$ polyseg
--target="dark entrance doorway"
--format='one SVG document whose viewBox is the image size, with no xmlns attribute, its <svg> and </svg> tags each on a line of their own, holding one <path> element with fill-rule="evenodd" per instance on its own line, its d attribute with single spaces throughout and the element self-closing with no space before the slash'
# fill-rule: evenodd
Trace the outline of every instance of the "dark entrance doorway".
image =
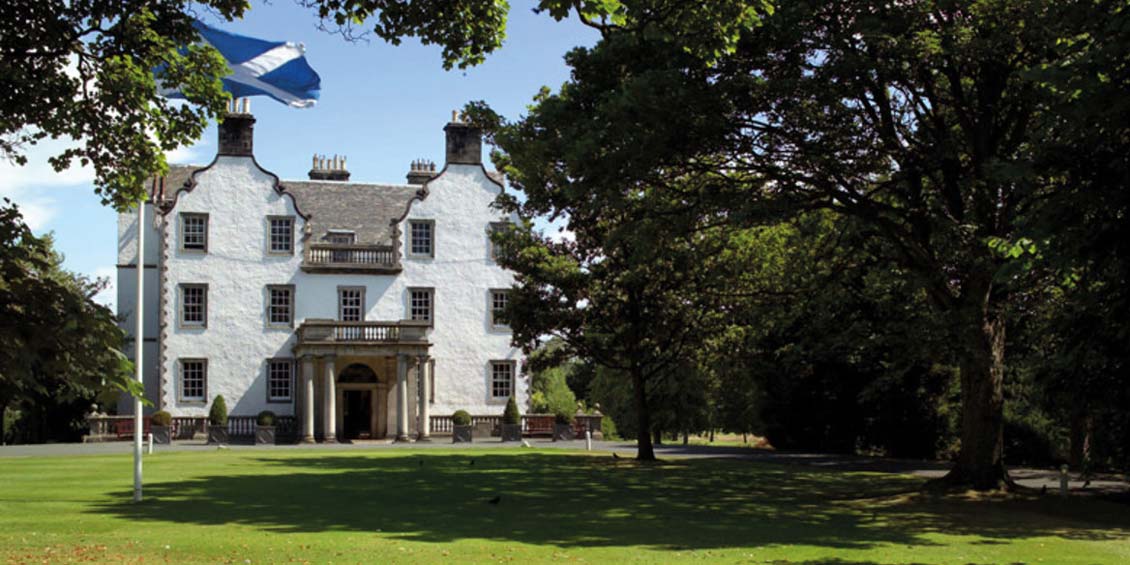
<svg viewBox="0 0 1130 565">
<path fill-rule="evenodd" d="M 364 364 L 356 363 L 349 365 L 342 370 L 337 379 L 340 393 L 341 433 L 342 437 L 347 440 L 372 438 L 377 431 L 374 407 L 378 386 L 377 376 L 370 367 Z"/>
<path fill-rule="evenodd" d="M 344 435 L 346 439 L 371 439 L 371 421 L 372 391 L 368 390 L 343 390 L 344 400 L 343 412 Z"/>
</svg>

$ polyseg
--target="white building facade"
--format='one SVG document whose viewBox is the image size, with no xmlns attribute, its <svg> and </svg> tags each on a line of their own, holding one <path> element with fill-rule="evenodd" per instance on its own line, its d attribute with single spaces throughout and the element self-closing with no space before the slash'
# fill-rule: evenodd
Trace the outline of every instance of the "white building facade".
<svg viewBox="0 0 1130 565">
<path fill-rule="evenodd" d="M 430 414 L 448 415 L 459 409 L 482 415 L 500 414 L 512 394 L 522 407 L 528 400 L 528 384 L 520 377 L 522 359 L 502 316 L 514 277 L 494 261 L 489 233 L 513 220 L 491 207 L 503 185 L 482 166 L 480 132 L 456 120 L 446 126 L 446 162 L 438 173 L 434 165 L 414 162 L 406 184 L 350 183 L 344 160 L 315 158 L 308 180 L 282 180 L 260 166 L 253 154 L 253 116 L 230 113 L 220 127 L 219 153 L 209 166 L 174 166 L 167 177 L 153 181 L 154 196 L 146 211 L 145 294 L 144 377 L 148 399 L 174 416 L 205 416 L 216 396 L 223 395 L 231 415 L 253 416 L 264 410 L 297 418 L 302 441 L 336 441 L 361 438 L 428 439 Z M 132 334 L 136 295 L 136 212 L 119 216 L 118 307 L 123 326 Z"/>
</svg>

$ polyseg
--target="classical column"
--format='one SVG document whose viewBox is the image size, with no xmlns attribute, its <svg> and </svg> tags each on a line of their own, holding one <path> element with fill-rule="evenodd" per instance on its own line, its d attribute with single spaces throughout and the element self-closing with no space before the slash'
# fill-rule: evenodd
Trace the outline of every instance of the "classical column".
<svg viewBox="0 0 1130 565">
<path fill-rule="evenodd" d="M 398 363 L 397 378 L 397 427 L 396 442 L 405 442 L 410 441 L 407 434 L 408 426 L 408 403 L 407 376 L 409 359 L 407 355 L 402 354 L 397 356 Z"/>
<path fill-rule="evenodd" d="M 418 395 L 419 407 L 418 414 L 419 420 L 417 442 L 430 442 L 429 386 L 430 374 L 430 367 L 427 356 L 417 356 L 418 368 Z"/>
<path fill-rule="evenodd" d="M 336 419 L 335 360 L 333 356 L 324 356 L 325 372 L 325 417 L 324 421 L 325 443 L 336 443 Z"/>
<path fill-rule="evenodd" d="M 303 432 L 302 441 L 305 443 L 314 443 L 314 437 L 314 364 L 312 356 L 307 355 L 303 357 L 301 362 L 303 383 L 304 387 L 303 402 L 304 406 L 303 413 Z"/>
</svg>

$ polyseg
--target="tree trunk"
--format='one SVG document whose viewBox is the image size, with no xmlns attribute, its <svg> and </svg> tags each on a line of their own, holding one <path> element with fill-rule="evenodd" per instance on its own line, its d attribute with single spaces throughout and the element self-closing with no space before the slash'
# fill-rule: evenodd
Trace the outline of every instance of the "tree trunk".
<svg viewBox="0 0 1130 565">
<path fill-rule="evenodd" d="M 1072 469 L 1078 471 L 1087 471 L 1087 463 L 1090 457 L 1093 428 L 1093 420 L 1084 408 L 1076 408 L 1072 414 L 1070 436 L 1070 449 L 1069 464 Z"/>
<path fill-rule="evenodd" d="M 989 297 L 991 285 L 987 279 L 984 285 L 966 296 L 966 307 L 956 312 L 961 317 L 960 338 L 964 344 L 960 366 L 961 396 L 962 402 L 961 445 L 956 464 L 943 480 L 948 485 L 965 487 L 983 491 L 1014 487 L 1003 462 L 1003 384 L 1005 341 L 1004 317 L 992 311 Z"/>
<path fill-rule="evenodd" d="M 635 402 L 637 414 L 638 431 L 637 435 L 638 449 L 637 460 L 644 461 L 655 461 L 656 459 L 651 439 L 651 431 L 650 416 L 647 405 L 645 385 L 641 367 L 632 367 L 631 374 L 635 396 Z"/>
<path fill-rule="evenodd" d="M 6 445 L 6 431 L 4 427 L 6 422 L 6 418 L 7 406 L 6 401 L 0 401 L 0 446 Z"/>
</svg>

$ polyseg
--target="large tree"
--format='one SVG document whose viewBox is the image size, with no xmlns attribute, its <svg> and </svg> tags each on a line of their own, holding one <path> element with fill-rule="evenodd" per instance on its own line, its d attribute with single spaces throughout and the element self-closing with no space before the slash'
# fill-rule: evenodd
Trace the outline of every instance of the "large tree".
<svg viewBox="0 0 1130 565">
<path fill-rule="evenodd" d="M 210 120 L 221 116 L 227 99 L 220 79 L 229 72 L 224 60 L 213 48 L 199 44 L 193 19 L 207 15 L 229 21 L 243 16 L 251 6 L 247 0 L 13 0 L 0 3 L 0 156 L 24 165 L 28 146 L 46 138 L 68 137 L 75 145 L 50 159 L 57 171 L 76 162 L 93 167 L 96 191 L 105 202 L 122 210 L 142 197 L 145 178 L 166 172 L 165 152 L 197 141 Z M 397 44 L 403 37 L 418 37 L 423 43 L 442 45 L 444 68 L 472 66 L 502 44 L 508 7 L 506 0 L 474 0 L 456 3 L 401 0 L 301 0 L 321 18 L 324 27 L 342 31 L 348 37 L 367 32 Z M 157 93 L 156 78 L 184 93 L 190 104 L 171 103 Z M 155 77 L 151 69 L 162 67 L 161 77 Z"/>
<path fill-rule="evenodd" d="M 19 409 L 23 440 L 74 439 L 75 423 L 98 397 L 113 398 L 122 391 L 138 395 L 143 394 L 142 385 L 132 378 L 132 365 L 120 352 L 125 337 L 111 310 L 92 299 L 102 285 L 61 269 L 62 258 L 53 251 L 50 237 L 36 237 L 22 221 L 17 209 L 5 200 L 0 209 L 0 344 L 0 422 L 9 409 Z"/>
<path fill-rule="evenodd" d="M 505 151 L 534 142 L 548 166 L 514 161 L 516 168 L 553 167 L 572 173 L 554 191 L 597 190 L 618 185 L 628 192 L 642 185 L 667 189 L 696 203 L 695 215 L 708 207 L 735 225 L 750 225 L 772 216 L 825 208 L 860 222 L 866 235 L 884 243 L 873 259 L 895 267 L 926 293 L 931 306 L 956 340 L 962 397 L 961 447 L 946 483 L 989 489 L 1011 484 L 1002 457 L 1006 316 L 1021 280 L 1013 276 L 1011 261 L 1033 249 L 1026 236 L 1037 231 L 1040 210 L 1057 186 L 1058 171 L 1041 165 L 1042 151 L 1058 142 L 1061 134 L 1045 125 L 1062 100 L 1047 84 L 1048 69 L 1064 64 L 1074 55 L 1071 38 L 1105 13 L 1091 4 L 1025 0 L 987 0 L 976 2 L 879 2 L 868 0 L 780 4 L 756 25 L 707 27 L 716 15 L 711 8 L 656 0 L 608 3 L 607 18 L 593 16 L 594 4 L 583 3 L 576 15 L 603 32 L 597 47 L 571 52 L 572 79 L 557 94 L 541 96 L 525 121 L 527 137 L 500 144 Z M 588 162 L 580 173 L 561 165 Z"/>
</svg>

